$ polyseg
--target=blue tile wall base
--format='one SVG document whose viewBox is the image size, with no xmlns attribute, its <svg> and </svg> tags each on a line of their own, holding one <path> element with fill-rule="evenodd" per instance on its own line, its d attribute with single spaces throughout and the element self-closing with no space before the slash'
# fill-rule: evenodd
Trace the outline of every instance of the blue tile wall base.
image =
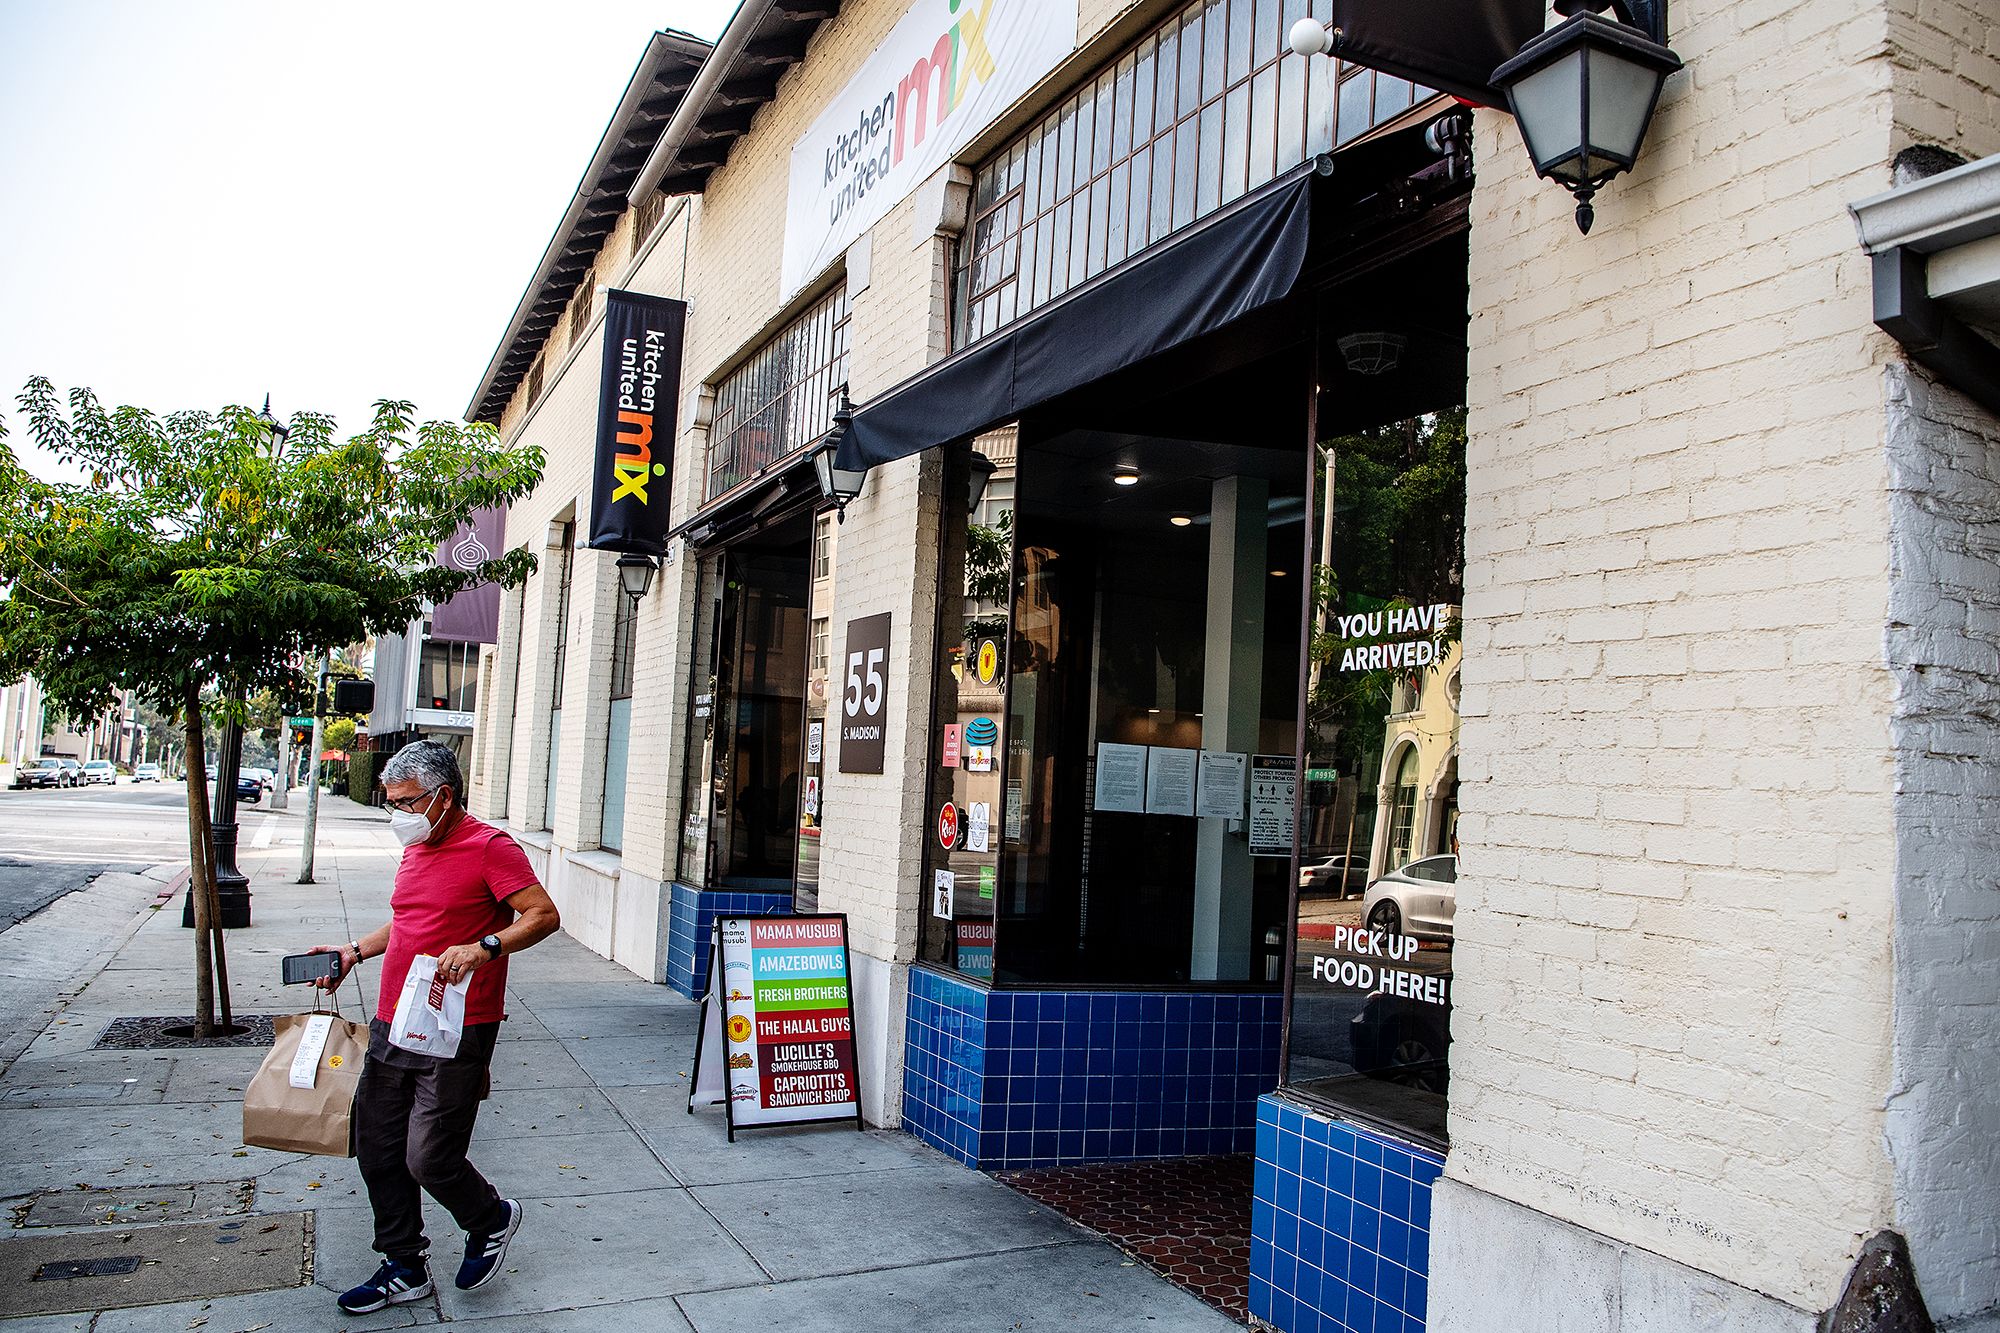
<svg viewBox="0 0 2000 1333">
<path fill-rule="evenodd" d="M 972 1167 L 1006 1169 L 1252 1151 L 1258 1098 L 1275 1087 L 1282 997 L 1273 992 L 1019 991 L 984 987 L 951 973 L 918 965 L 911 969 L 906 1031 L 903 1125 L 907 1131 Z"/>
<path fill-rule="evenodd" d="M 700 999 L 706 992 L 714 919 L 726 915 L 788 915 L 793 904 L 789 893 L 765 893 L 728 890 L 703 890 L 676 882 L 671 887 L 666 983 L 690 999 Z"/>
<path fill-rule="evenodd" d="M 1422 1333 L 1426 1318 L 1431 1195 L 1444 1160 L 1435 1152 L 1333 1117 L 1279 1094 L 1263 1097 L 1258 1105 L 1249 1304 L 1252 1316 L 1286 1333 Z"/>
</svg>

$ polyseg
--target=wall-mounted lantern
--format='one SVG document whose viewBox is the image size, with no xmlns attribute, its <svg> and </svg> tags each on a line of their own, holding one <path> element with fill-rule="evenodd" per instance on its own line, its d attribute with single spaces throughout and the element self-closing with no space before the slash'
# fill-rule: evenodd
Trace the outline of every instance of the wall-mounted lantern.
<svg viewBox="0 0 2000 1333">
<path fill-rule="evenodd" d="M 847 384 L 836 385 L 830 395 L 833 407 L 832 428 L 811 451 L 810 456 L 822 500 L 836 506 L 837 521 L 844 523 L 844 509 L 861 491 L 867 471 L 838 468 L 835 461 L 838 449 L 853 415 Z"/>
<path fill-rule="evenodd" d="M 635 602 L 643 600 L 649 590 L 656 568 L 654 560 L 646 555 L 634 553 L 621 554 L 615 565 L 623 594 Z"/>
<path fill-rule="evenodd" d="M 1665 77 L 1683 66 L 1667 45 L 1667 0 L 1554 0 L 1553 8 L 1565 21 L 1531 39 L 1493 73 L 1489 82 L 1507 97 L 1538 175 L 1559 182 L 1575 196 L 1578 227 L 1587 234 L 1595 217 L 1591 199 L 1605 183 L 1635 165 Z M 1301 56 L 1328 55 L 1340 48 L 1344 34 L 1309 17 L 1298 20 L 1287 34 L 1291 49 Z M 1440 139 L 1431 145 L 1443 152 L 1447 144 Z"/>
<path fill-rule="evenodd" d="M 1591 199 L 1600 187 L 1635 164 L 1665 78 L 1682 67 L 1682 61 L 1665 44 L 1665 0 L 1556 0 L 1554 7 L 1566 20 L 1535 38 L 1493 73 L 1492 83 L 1505 92 L 1538 176 L 1555 180 L 1575 196 L 1577 225 L 1587 234 L 1595 217 Z M 1616 20 L 1599 16 L 1615 9 Z"/>
</svg>

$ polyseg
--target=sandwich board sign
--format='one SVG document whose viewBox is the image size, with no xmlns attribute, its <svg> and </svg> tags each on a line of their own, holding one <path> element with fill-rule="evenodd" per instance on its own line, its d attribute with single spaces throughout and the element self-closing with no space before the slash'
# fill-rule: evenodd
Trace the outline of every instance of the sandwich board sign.
<svg viewBox="0 0 2000 1333">
<path fill-rule="evenodd" d="M 731 1143 L 738 1129 L 849 1120 L 862 1129 L 845 914 L 798 916 L 724 916 L 716 918 L 707 995 L 703 1001 L 688 1111 L 699 1105 L 723 1104 Z"/>
</svg>

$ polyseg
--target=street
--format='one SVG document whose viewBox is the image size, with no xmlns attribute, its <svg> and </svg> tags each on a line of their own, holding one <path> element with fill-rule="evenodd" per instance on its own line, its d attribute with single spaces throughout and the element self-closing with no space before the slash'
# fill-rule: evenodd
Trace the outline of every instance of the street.
<svg viewBox="0 0 2000 1333">
<path fill-rule="evenodd" d="M 80 888 L 106 870 L 135 870 L 148 865 L 187 860 L 185 789 L 172 783 L 135 785 L 123 783 L 112 787 L 95 786 L 68 790 L 0 791 L 0 930 L 8 930 L 65 894 Z"/>
</svg>

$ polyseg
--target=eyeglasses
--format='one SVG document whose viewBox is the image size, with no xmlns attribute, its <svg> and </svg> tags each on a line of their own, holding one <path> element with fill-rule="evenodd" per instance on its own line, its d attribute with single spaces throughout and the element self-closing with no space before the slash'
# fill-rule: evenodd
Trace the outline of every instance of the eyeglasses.
<svg viewBox="0 0 2000 1333">
<path fill-rule="evenodd" d="M 415 813 L 422 807 L 429 804 L 431 800 L 441 788 L 431 788 L 416 796 L 400 799 L 391 798 L 386 800 L 386 804 L 390 809 L 406 813 Z"/>
</svg>

